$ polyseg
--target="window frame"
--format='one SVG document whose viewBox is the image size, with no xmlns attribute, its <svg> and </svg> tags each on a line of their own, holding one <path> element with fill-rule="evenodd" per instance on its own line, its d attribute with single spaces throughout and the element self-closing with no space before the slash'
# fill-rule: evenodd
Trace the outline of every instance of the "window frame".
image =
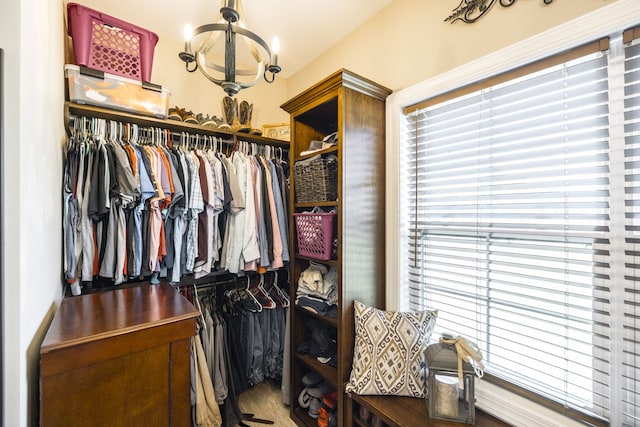
<svg viewBox="0 0 640 427">
<path fill-rule="evenodd" d="M 640 6 L 632 0 L 619 0 L 614 3 L 555 28 L 432 78 L 392 94 L 387 100 L 387 123 L 386 166 L 387 170 L 386 229 L 386 251 L 387 255 L 386 270 L 386 308 L 393 310 L 407 310 L 408 304 L 398 285 L 400 276 L 400 249 L 405 244 L 399 236 L 398 229 L 402 209 L 400 196 L 402 190 L 399 186 L 402 170 L 399 166 L 399 154 L 395 148 L 399 146 L 402 115 L 405 108 L 456 89 L 470 86 L 479 81 L 490 79 L 494 76 L 579 46 L 587 42 L 611 35 L 621 35 L 622 31 L 640 23 Z M 557 423 L 564 425 L 581 425 L 563 415 L 576 416 L 570 410 L 557 407 L 552 410 L 548 409 L 548 404 L 530 393 L 523 398 L 513 395 L 514 387 L 507 383 L 495 385 L 492 378 L 491 382 L 484 380 L 478 381 L 477 395 L 479 407 L 513 424 L 546 425 Z"/>
</svg>

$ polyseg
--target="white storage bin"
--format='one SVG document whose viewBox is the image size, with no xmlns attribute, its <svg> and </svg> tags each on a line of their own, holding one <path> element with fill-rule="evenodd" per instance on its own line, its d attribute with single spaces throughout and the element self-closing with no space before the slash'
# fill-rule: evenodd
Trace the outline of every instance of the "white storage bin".
<svg viewBox="0 0 640 427">
<path fill-rule="evenodd" d="M 76 65 L 66 64 L 65 69 L 65 75 L 67 79 L 69 100 L 76 103 L 94 105 L 134 113 L 148 115 L 160 118 L 166 118 L 168 114 L 170 91 L 159 86 L 82 67 Z"/>
</svg>

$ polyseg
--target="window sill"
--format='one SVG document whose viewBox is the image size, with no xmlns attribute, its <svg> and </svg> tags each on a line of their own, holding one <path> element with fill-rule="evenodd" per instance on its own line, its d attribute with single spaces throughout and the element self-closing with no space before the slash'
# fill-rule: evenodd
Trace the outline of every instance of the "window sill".
<svg viewBox="0 0 640 427">
<path fill-rule="evenodd" d="M 585 425 L 516 394 L 501 388 L 484 380 L 477 380 L 475 392 L 477 401 L 476 406 L 486 412 L 501 419 L 510 424 L 516 426 L 539 427 L 551 427 L 555 426 L 570 427 L 577 427 Z"/>
</svg>

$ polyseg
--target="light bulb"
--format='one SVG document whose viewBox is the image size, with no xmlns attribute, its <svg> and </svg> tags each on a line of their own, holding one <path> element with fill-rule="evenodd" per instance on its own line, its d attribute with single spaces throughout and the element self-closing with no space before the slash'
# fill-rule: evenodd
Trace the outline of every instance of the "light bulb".
<svg viewBox="0 0 640 427">
<path fill-rule="evenodd" d="M 184 36 L 185 41 L 189 41 L 191 39 L 193 31 L 191 26 L 190 24 L 186 24 L 184 28 L 183 34 Z"/>
<path fill-rule="evenodd" d="M 280 43 L 278 37 L 274 37 L 272 44 L 272 51 L 273 55 L 272 56 L 272 60 L 270 65 L 275 66 L 279 65 L 278 64 L 278 55 L 280 47 Z"/>
</svg>

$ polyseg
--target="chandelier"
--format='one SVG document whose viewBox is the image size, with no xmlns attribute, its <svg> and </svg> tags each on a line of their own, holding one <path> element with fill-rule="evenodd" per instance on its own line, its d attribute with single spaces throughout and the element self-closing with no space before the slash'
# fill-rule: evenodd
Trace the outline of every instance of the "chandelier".
<svg viewBox="0 0 640 427">
<path fill-rule="evenodd" d="M 241 90 L 252 86 L 258 82 L 262 76 L 267 83 L 272 83 L 275 79 L 275 75 L 281 71 L 277 56 L 279 48 L 279 43 L 276 37 L 272 43 L 273 49 L 258 35 L 247 29 L 242 14 L 241 0 L 222 0 L 219 17 L 215 23 L 201 25 L 192 31 L 190 25 L 186 25 L 184 33 L 185 41 L 185 50 L 179 53 L 180 59 L 185 62 L 185 67 L 188 72 L 193 72 L 199 69 L 210 81 L 219 86 L 230 96 L 234 96 Z M 237 60 L 239 55 L 244 55 L 241 60 L 255 63 L 248 68 L 237 68 Z M 244 50 L 236 51 L 238 37 L 245 42 L 246 46 Z M 218 41 L 223 37 L 223 44 Z"/>
</svg>

